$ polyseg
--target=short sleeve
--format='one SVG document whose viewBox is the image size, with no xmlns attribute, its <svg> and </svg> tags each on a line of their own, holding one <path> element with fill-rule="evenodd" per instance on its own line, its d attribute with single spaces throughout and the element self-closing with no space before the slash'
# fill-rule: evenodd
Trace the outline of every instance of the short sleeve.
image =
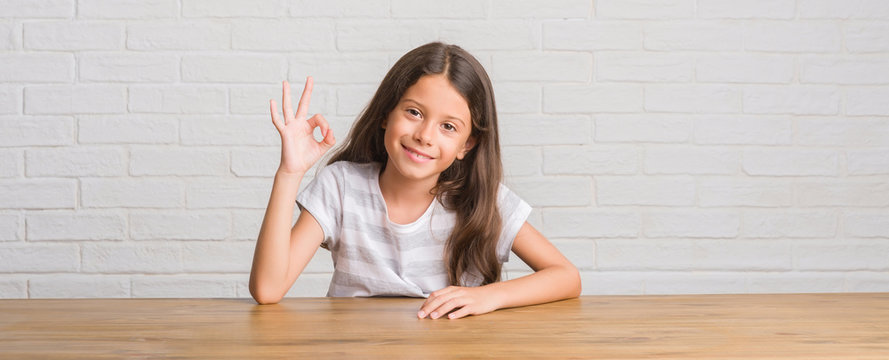
<svg viewBox="0 0 889 360">
<path fill-rule="evenodd" d="M 302 211 L 308 211 L 320 225 L 324 233 L 324 239 L 320 247 L 328 249 L 335 247 L 335 241 L 339 236 L 338 231 L 341 227 L 344 192 L 344 173 L 342 165 L 335 163 L 322 168 L 297 197 L 296 202 Z"/>
<path fill-rule="evenodd" d="M 502 220 L 502 228 L 500 238 L 498 241 L 497 254 L 501 263 L 508 261 L 510 252 L 517 233 L 525 222 L 532 209 L 530 205 L 509 189 L 505 185 L 501 184 L 498 193 L 498 204 Z"/>
</svg>

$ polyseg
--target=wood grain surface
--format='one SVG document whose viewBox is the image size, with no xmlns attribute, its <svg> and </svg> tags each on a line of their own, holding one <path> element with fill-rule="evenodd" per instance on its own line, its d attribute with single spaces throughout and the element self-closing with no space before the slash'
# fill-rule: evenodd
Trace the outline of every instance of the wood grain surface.
<svg viewBox="0 0 889 360">
<path fill-rule="evenodd" d="M 415 314 L 424 299 L 394 298 L 289 298 L 276 305 L 257 305 L 249 299 L 94 299 L 0 300 L 0 359 L 52 359 L 165 358 L 187 359 L 320 358 L 405 358 L 428 359 L 481 358 L 695 359 L 889 359 L 889 293 L 859 293 L 851 294 L 796 294 L 637 296 L 591 296 L 535 306 L 500 310 L 486 315 L 455 320 L 418 320 Z"/>
</svg>

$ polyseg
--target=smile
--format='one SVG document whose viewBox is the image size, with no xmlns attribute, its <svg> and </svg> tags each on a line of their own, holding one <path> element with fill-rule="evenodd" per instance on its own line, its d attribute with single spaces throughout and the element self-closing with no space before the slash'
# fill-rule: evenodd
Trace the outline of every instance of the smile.
<svg viewBox="0 0 889 360">
<path fill-rule="evenodd" d="M 425 162 L 432 159 L 432 157 L 430 156 L 416 151 L 403 145 L 402 146 L 402 147 L 407 154 L 415 161 L 420 162 Z"/>
</svg>

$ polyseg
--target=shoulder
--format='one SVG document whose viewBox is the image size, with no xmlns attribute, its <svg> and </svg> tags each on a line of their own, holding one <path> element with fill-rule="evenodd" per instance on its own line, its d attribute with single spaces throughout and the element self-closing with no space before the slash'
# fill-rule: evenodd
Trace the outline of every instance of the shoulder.
<svg viewBox="0 0 889 360">
<path fill-rule="evenodd" d="M 324 174 L 328 176 L 344 177 L 351 176 L 355 176 L 367 178 L 373 176 L 373 173 L 378 170 L 380 165 L 377 163 L 357 163 L 349 161 L 338 161 L 324 167 L 318 172 L 318 176 Z"/>
</svg>

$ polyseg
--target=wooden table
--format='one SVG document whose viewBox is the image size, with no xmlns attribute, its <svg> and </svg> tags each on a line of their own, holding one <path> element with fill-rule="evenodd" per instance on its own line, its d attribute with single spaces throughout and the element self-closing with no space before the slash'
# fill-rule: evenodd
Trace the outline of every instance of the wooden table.
<svg viewBox="0 0 889 360">
<path fill-rule="evenodd" d="M 420 359 L 493 357 L 497 358 L 686 359 L 889 359 L 889 293 L 849 294 L 629 296 L 590 296 L 542 305 L 496 311 L 487 315 L 455 320 L 418 320 L 415 315 L 423 299 L 312 298 L 286 299 L 277 305 L 257 305 L 249 299 L 142 299 L 0 300 L 0 359 L 31 359 L 176 358 L 180 359 L 257 358 L 416 358 Z"/>
</svg>

